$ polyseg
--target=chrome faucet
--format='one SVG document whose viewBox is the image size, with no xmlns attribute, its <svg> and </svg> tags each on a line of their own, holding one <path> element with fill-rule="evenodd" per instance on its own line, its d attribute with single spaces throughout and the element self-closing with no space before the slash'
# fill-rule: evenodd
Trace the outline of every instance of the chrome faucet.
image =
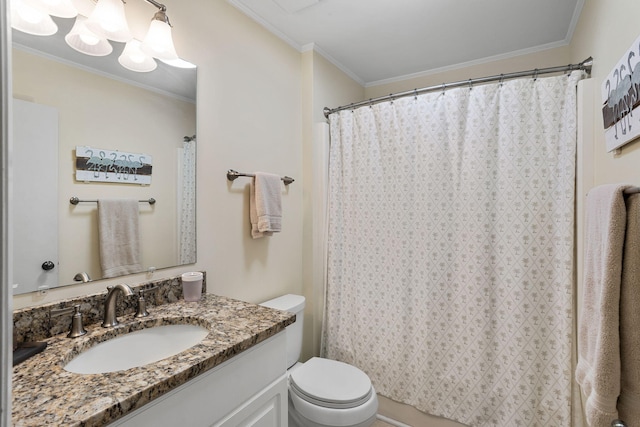
<svg viewBox="0 0 640 427">
<path fill-rule="evenodd" d="M 102 325 L 104 327 L 112 327 L 118 325 L 119 323 L 116 317 L 116 307 L 117 291 L 121 291 L 125 296 L 133 295 L 133 290 L 126 284 L 122 283 L 114 286 L 107 286 L 108 292 L 105 302 L 104 317 Z"/>
</svg>

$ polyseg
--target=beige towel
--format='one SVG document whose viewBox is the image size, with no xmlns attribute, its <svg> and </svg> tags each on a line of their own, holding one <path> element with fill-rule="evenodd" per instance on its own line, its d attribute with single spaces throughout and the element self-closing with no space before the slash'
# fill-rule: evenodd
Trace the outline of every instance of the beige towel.
<svg viewBox="0 0 640 427">
<path fill-rule="evenodd" d="M 576 369 L 576 379 L 586 398 L 585 412 L 588 424 L 592 427 L 609 427 L 612 420 L 616 419 L 618 415 L 616 405 L 620 390 L 620 365 L 619 314 L 623 248 L 626 224 L 626 211 L 623 190 L 628 186 L 618 185 L 604 185 L 592 189 L 588 194 L 586 212 L 586 232 L 582 310 L 578 333 L 578 363 Z"/>
<path fill-rule="evenodd" d="M 620 299 L 620 347 L 621 369 L 621 389 L 618 404 L 619 417 L 630 427 L 640 427 L 640 421 L 640 194 L 627 196 L 627 225 L 624 249 L 623 266 Z"/>
<path fill-rule="evenodd" d="M 98 218 L 100 261 L 103 273 L 103 278 L 108 278 L 126 274 L 136 273 L 142 271 L 140 260 L 139 221 L 139 201 L 131 199 L 98 199 Z"/>
<path fill-rule="evenodd" d="M 282 210 L 281 203 L 281 178 L 277 175 L 259 172 L 256 173 L 250 184 L 250 216 L 252 236 L 255 239 L 281 231 Z"/>
</svg>

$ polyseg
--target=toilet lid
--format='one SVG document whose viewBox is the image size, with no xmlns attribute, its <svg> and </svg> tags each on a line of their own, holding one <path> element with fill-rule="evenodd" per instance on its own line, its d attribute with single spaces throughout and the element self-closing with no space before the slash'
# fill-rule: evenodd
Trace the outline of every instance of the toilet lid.
<svg viewBox="0 0 640 427">
<path fill-rule="evenodd" d="M 352 408 L 363 404 L 370 398 L 372 391 L 371 383 L 369 377 L 358 368 L 342 362 L 321 358 L 314 357 L 292 372 L 290 376 L 290 383 L 292 391 L 305 400 L 316 405 L 331 408 Z"/>
</svg>

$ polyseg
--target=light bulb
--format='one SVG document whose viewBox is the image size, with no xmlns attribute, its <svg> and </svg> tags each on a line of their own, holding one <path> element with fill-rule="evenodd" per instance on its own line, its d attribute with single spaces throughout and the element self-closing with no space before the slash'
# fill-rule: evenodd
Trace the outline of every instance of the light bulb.
<svg viewBox="0 0 640 427">
<path fill-rule="evenodd" d="M 92 34 L 87 32 L 88 33 L 83 33 L 79 34 L 79 36 L 82 42 L 88 45 L 94 46 L 95 45 L 99 43 L 101 39 L 98 37 Z"/>
<path fill-rule="evenodd" d="M 28 0 L 32 5 L 37 7 L 41 9 L 46 13 L 50 15 L 65 18 L 72 18 L 78 15 L 78 11 L 75 7 L 71 2 L 71 0 Z"/>
<path fill-rule="evenodd" d="M 151 22 L 148 32 L 142 44 L 142 49 L 146 54 L 159 59 L 166 60 L 174 60 L 179 59 L 174 47 L 171 32 L 171 28 L 163 11 L 156 13 L 156 14 Z"/>
<path fill-rule="evenodd" d="M 17 12 L 20 18 L 30 24 L 38 24 L 44 20 L 45 13 L 31 7 L 24 5 L 23 7 L 19 8 Z"/>
<path fill-rule="evenodd" d="M 81 15 L 78 15 L 74 25 L 70 32 L 65 37 L 66 43 L 75 50 L 88 55 L 95 56 L 105 56 L 111 53 L 113 48 L 107 40 L 98 36 L 87 29 L 86 26 L 87 18 Z"/>
<path fill-rule="evenodd" d="M 124 50 L 117 60 L 122 66 L 132 71 L 139 72 L 149 72 L 154 70 L 157 66 L 157 64 L 153 58 L 146 54 L 141 49 L 141 41 L 133 39 L 126 43 Z"/>
<path fill-rule="evenodd" d="M 13 0 L 11 4 L 11 16 L 12 28 L 32 35 L 45 36 L 53 35 L 57 32 L 58 27 L 48 14 L 41 9 L 21 0 Z"/>
<path fill-rule="evenodd" d="M 96 6 L 86 22 L 86 27 L 92 32 L 99 36 L 118 42 L 128 42 L 132 37 L 126 19 L 124 11 L 124 6 L 121 0 L 98 0 Z"/>
</svg>

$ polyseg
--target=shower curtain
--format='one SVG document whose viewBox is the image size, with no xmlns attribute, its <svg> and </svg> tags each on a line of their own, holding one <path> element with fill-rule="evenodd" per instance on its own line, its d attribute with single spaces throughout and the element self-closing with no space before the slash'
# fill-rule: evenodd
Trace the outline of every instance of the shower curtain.
<svg viewBox="0 0 640 427">
<path fill-rule="evenodd" d="M 474 426 L 571 426 L 571 368 L 576 132 L 576 86 L 584 73 L 578 71 L 564 76 L 524 79 L 409 97 L 330 115 L 329 204 L 326 304 L 322 355 L 356 365 L 369 375 L 378 393 L 430 413 Z"/>
<path fill-rule="evenodd" d="M 190 264 L 196 262 L 196 219 L 195 215 L 196 203 L 196 141 L 194 136 L 188 140 L 185 138 L 180 156 L 179 197 L 180 202 L 178 211 L 179 231 L 179 260 L 180 264 Z"/>
</svg>

